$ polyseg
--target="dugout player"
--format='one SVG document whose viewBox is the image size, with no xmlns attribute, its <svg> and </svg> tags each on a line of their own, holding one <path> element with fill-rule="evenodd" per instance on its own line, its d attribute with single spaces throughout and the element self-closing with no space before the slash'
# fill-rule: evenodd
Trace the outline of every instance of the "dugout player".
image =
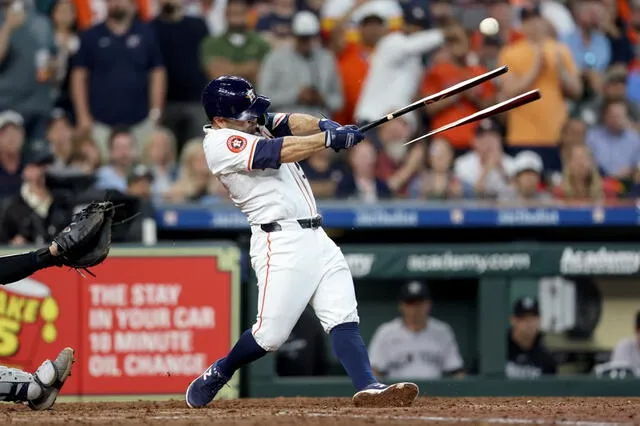
<svg viewBox="0 0 640 426">
<path fill-rule="evenodd" d="M 635 318 L 634 330 L 635 332 L 634 336 L 630 337 L 624 338 L 617 343 L 612 353 L 610 362 L 615 365 L 624 365 L 636 372 L 640 372 L 640 311 L 638 311 Z"/>
<path fill-rule="evenodd" d="M 505 373 L 507 378 L 522 379 L 534 379 L 544 375 L 555 375 L 557 371 L 556 362 L 542 342 L 542 335 L 540 331 L 540 315 L 538 301 L 530 297 L 525 297 L 516 301 L 513 308 L 513 313 L 510 319 L 511 327 L 508 336 L 508 358 Z"/>
<path fill-rule="evenodd" d="M 450 326 L 444 322 L 430 316 L 432 304 L 429 288 L 426 283 L 419 281 L 409 281 L 401 287 L 399 307 L 402 316 L 383 324 L 377 329 L 371 341 L 370 350 L 371 361 L 376 373 L 385 377 L 397 379 L 401 378 L 432 379 L 448 376 L 463 377 L 463 363 L 454 334 Z"/>
<path fill-rule="evenodd" d="M 334 352 L 351 379 L 356 391 L 352 401 L 358 406 L 403 406 L 411 404 L 418 394 L 418 386 L 412 383 L 382 384 L 377 381 L 372 371 L 366 349 L 360 333 L 356 298 L 350 270 L 340 249 L 325 233 L 310 185 L 298 162 L 325 149 L 340 151 L 350 148 L 364 139 L 364 135 L 354 126 L 342 126 L 338 123 L 304 114 L 266 113 L 271 100 L 256 94 L 252 85 L 241 77 L 223 76 L 210 82 L 203 91 L 202 102 L 211 124 L 206 126 L 203 146 L 210 169 L 227 189 L 231 200 L 247 215 L 252 233 L 250 248 L 251 263 L 258 279 L 258 312 L 256 321 L 252 328 L 245 331 L 226 357 L 219 359 L 191 383 L 186 392 L 186 403 L 193 408 L 206 406 L 239 368 L 279 348 L 287 339 L 307 304 L 313 308 L 324 329 L 330 336 Z"/>
</svg>

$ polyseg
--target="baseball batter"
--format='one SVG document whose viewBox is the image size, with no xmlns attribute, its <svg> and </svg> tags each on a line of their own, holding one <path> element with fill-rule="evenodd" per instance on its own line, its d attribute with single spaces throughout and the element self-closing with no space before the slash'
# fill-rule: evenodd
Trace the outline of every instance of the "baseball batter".
<svg viewBox="0 0 640 426">
<path fill-rule="evenodd" d="M 239 77 L 223 76 L 209 83 L 202 93 L 202 104 L 212 124 L 205 126 L 204 149 L 210 169 L 227 189 L 232 200 L 247 216 L 252 232 L 250 247 L 251 264 L 258 278 L 259 293 L 256 320 L 251 329 L 245 331 L 227 356 L 215 362 L 190 384 L 186 392 L 186 403 L 192 408 L 203 407 L 213 400 L 217 393 L 239 368 L 279 348 L 286 340 L 307 305 L 311 304 L 325 331 L 330 335 L 334 351 L 357 390 L 352 400 L 356 406 L 403 406 L 411 404 L 418 395 L 418 385 L 406 382 L 388 385 L 377 382 L 372 371 L 366 349 L 360 334 L 357 305 L 352 278 L 343 254 L 321 227 L 322 223 L 311 188 L 298 162 L 321 150 L 330 149 L 337 151 L 348 149 L 365 138 L 356 126 L 343 126 L 332 121 L 303 114 L 266 113 L 271 101 L 267 97 L 257 95 L 249 82 Z"/>
</svg>

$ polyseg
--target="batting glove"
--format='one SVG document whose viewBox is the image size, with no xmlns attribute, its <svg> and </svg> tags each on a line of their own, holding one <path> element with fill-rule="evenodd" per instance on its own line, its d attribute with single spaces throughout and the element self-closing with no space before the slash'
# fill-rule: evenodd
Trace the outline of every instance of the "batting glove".
<svg viewBox="0 0 640 426">
<path fill-rule="evenodd" d="M 325 132 L 325 146 L 328 148 L 332 148 L 337 151 L 350 148 L 362 141 L 365 137 L 364 134 L 359 131 L 357 126 L 353 125 L 348 125 L 330 129 Z"/>
<path fill-rule="evenodd" d="M 336 122 L 329 119 L 321 119 L 319 122 L 319 129 L 323 132 L 328 131 L 326 130 L 334 129 L 338 128 L 342 126 L 341 124 Z"/>
</svg>

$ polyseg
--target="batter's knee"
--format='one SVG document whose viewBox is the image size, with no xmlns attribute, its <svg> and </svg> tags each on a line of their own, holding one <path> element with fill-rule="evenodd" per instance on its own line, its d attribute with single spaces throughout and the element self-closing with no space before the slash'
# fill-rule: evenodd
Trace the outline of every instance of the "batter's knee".
<svg viewBox="0 0 640 426">
<path fill-rule="evenodd" d="M 257 344 L 265 350 L 271 352 L 278 350 L 286 341 L 290 336 L 292 329 L 287 327 L 270 326 L 263 324 L 259 329 L 255 324 L 252 332 Z"/>
<path fill-rule="evenodd" d="M 341 324 L 350 323 L 355 323 L 359 324 L 359 317 L 357 308 L 350 313 L 346 315 L 342 318 L 335 321 L 327 324 L 323 324 L 323 327 L 326 333 L 329 334 L 333 328 Z"/>
</svg>

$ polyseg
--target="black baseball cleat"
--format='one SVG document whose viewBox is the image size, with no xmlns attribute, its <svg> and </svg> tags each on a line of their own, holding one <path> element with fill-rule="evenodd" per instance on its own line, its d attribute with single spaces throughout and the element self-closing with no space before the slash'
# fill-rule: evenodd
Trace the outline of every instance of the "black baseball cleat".
<svg viewBox="0 0 640 426">
<path fill-rule="evenodd" d="M 210 403 L 229 380 L 230 379 L 226 377 L 218 370 L 217 365 L 219 361 L 216 361 L 200 376 L 193 380 L 187 389 L 185 396 L 186 403 L 191 408 L 201 408 Z"/>
<path fill-rule="evenodd" d="M 411 405 L 415 400 L 419 393 L 419 389 L 416 384 L 408 382 L 396 383 L 398 384 L 387 385 L 380 383 L 375 383 L 368 386 L 355 394 L 352 399 L 355 406 L 360 407 L 403 407 Z"/>
<path fill-rule="evenodd" d="M 54 361 L 46 360 L 36 371 L 33 375 L 34 380 L 42 387 L 42 395 L 35 399 L 28 402 L 29 407 L 35 410 L 45 410 L 51 408 L 55 402 L 58 394 L 67 378 L 71 375 L 72 366 L 75 361 L 73 348 L 67 347 L 60 352 Z"/>
</svg>

